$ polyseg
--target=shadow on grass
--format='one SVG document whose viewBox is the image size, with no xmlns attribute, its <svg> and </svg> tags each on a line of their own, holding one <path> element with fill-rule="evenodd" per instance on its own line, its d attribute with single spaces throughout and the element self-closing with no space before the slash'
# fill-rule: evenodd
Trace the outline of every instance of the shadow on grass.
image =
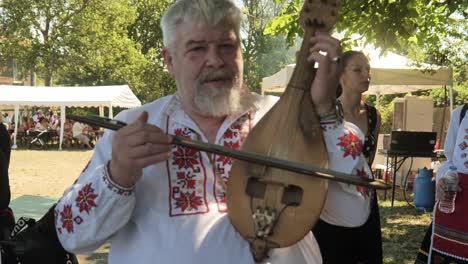
<svg viewBox="0 0 468 264">
<path fill-rule="evenodd" d="M 384 263 L 389 264 L 413 264 L 417 253 L 425 233 L 431 221 L 431 212 L 426 212 L 417 210 L 403 199 L 403 193 L 399 188 L 396 192 L 394 205 L 392 208 L 390 199 L 383 200 L 383 196 L 379 195 L 379 203 L 381 219 L 382 234 L 384 259 Z"/>
<path fill-rule="evenodd" d="M 10 206 L 15 214 L 15 218 L 24 217 L 35 218 L 33 219 L 39 220 L 49 209 L 53 204 L 57 202 L 57 198 L 41 196 L 29 195 L 23 195 L 11 201 Z"/>
</svg>

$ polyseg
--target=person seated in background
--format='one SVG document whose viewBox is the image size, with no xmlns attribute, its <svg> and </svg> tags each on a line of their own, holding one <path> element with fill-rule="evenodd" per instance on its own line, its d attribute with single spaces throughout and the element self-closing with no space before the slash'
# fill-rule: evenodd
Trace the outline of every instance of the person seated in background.
<svg viewBox="0 0 468 264">
<path fill-rule="evenodd" d="M 88 131 L 87 125 L 83 124 L 79 122 L 74 122 L 72 129 L 72 133 L 74 138 L 75 138 L 85 146 L 86 148 L 91 149 L 94 147 L 91 145 L 91 141 L 88 135 L 87 134 L 87 129 Z"/>
<path fill-rule="evenodd" d="M 65 119 L 65 121 L 63 125 L 63 144 L 67 147 L 71 147 L 73 144 L 73 135 L 72 131 L 73 127 L 73 121 L 69 119 Z"/>
<path fill-rule="evenodd" d="M 46 118 L 44 117 L 40 117 L 38 122 L 36 124 L 34 130 L 37 131 L 42 131 L 47 130 L 49 126 Z"/>
<path fill-rule="evenodd" d="M 4 124 L 8 125 L 7 126 L 7 130 L 8 129 L 11 127 L 11 123 L 12 123 L 11 119 L 8 114 L 9 113 L 5 113 L 4 116 L 4 121 L 3 119 Z"/>
<path fill-rule="evenodd" d="M 69 138 L 73 137 L 72 131 L 73 125 L 73 121 L 72 121 L 69 119 L 65 119 L 63 131 L 63 138 Z"/>
<path fill-rule="evenodd" d="M 48 117 L 47 117 L 49 125 L 50 128 L 55 130 L 58 129 L 59 125 L 60 125 L 60 121 L 56 112 L 54 111 L 50 111 Z"/>
<path fill-rule="evenodd" d="M 21 123 L 19 127 L 19 130 L 25 132 L 30 128 L 29 120 L 28 116 L 22 116 L 21 119 Z"/>
<path fill-rule="evenodd" d="M 40 108 L 32 117 L 33 122 L 37 123 L 38 122 L 39 122 L 41 117 L 44 117 L 43 111 Z"/>
</svg>

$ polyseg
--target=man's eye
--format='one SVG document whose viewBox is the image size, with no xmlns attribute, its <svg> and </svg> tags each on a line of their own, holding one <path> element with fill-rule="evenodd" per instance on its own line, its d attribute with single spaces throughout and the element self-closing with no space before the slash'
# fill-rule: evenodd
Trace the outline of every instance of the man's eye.
<svg viewBox="0 0 468 264">
<path fill-rule="evenodd" d="M 235 47 L 235 45 L 228 43 L 230 44 L 223 44 L 221 47 L 224 49 L 234 49 Z"/>
<path fill-rule="evenodd" d="M 199 52 L 205 50 L 205 47 L 201 46 L 196 46 L 198 47 L 194 47 L 189 50 L 189 52 Z"/>
</svg>

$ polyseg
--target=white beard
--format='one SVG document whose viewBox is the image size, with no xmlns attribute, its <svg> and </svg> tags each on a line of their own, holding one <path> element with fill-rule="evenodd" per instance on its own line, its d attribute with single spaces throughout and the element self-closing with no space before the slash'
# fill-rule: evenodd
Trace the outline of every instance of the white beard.
<svg viewBox="0 0 468 264">
<path fill-rule="evenodd" d="M 194 103 L 200 113 L 209 116 L 220 117 L 242 113 L 254 107 L 253 98 L 252 94 L 247 89 L 244 93 L 240 84 L 237 80 L 236 83 L 227 92 L 225 88 L 207 88 L 200 86 L 197 87 L 197 92 L 194 98 Z"/>
</svg>

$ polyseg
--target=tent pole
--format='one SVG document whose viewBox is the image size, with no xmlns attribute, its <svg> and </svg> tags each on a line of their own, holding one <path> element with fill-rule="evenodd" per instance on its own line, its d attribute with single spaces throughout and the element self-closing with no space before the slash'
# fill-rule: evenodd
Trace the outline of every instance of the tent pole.
<svg viewBox="0 0 468 264">
<path fill-rule="evenodd" d="M 110 103 L 109 108 L 109 118 L 112 119 L 113 119 L 113 110 L 112 103 Z"/>
<path fill-rule="evenodd" d="M 99 106 L 99 116 L 104 117 L 104 107 L 103 106 Z"/>
<path fill-rule="evenodd" d="M 60 123 L 60 129 L 59 146 L 59 150 L 62 150 L 63 137 L 64 127 L 66 113 L 66 109 L 65 105 L 61 105 Z"/>
<path fill-rule="evenodd" d="M 15 122 L 14 135 L 14 139 L 13 146 L 10 148 L 15 149 L 17 149 L 17 138 L 18 130 L 19 112 L 19 106 L 17 103 L 15 106 L 14 112 L 15 110 L 15 116 L 14 118 Z"/>
<path fill-rule="evenodd" d="M 450 85 L 450 91 L 449 89 L 450 93 L 450 112 L 452 112 L 454 108 L 454 100 L 453 96 L 454 98 L 453 89 L 453 85 Z"/>
</svg>

